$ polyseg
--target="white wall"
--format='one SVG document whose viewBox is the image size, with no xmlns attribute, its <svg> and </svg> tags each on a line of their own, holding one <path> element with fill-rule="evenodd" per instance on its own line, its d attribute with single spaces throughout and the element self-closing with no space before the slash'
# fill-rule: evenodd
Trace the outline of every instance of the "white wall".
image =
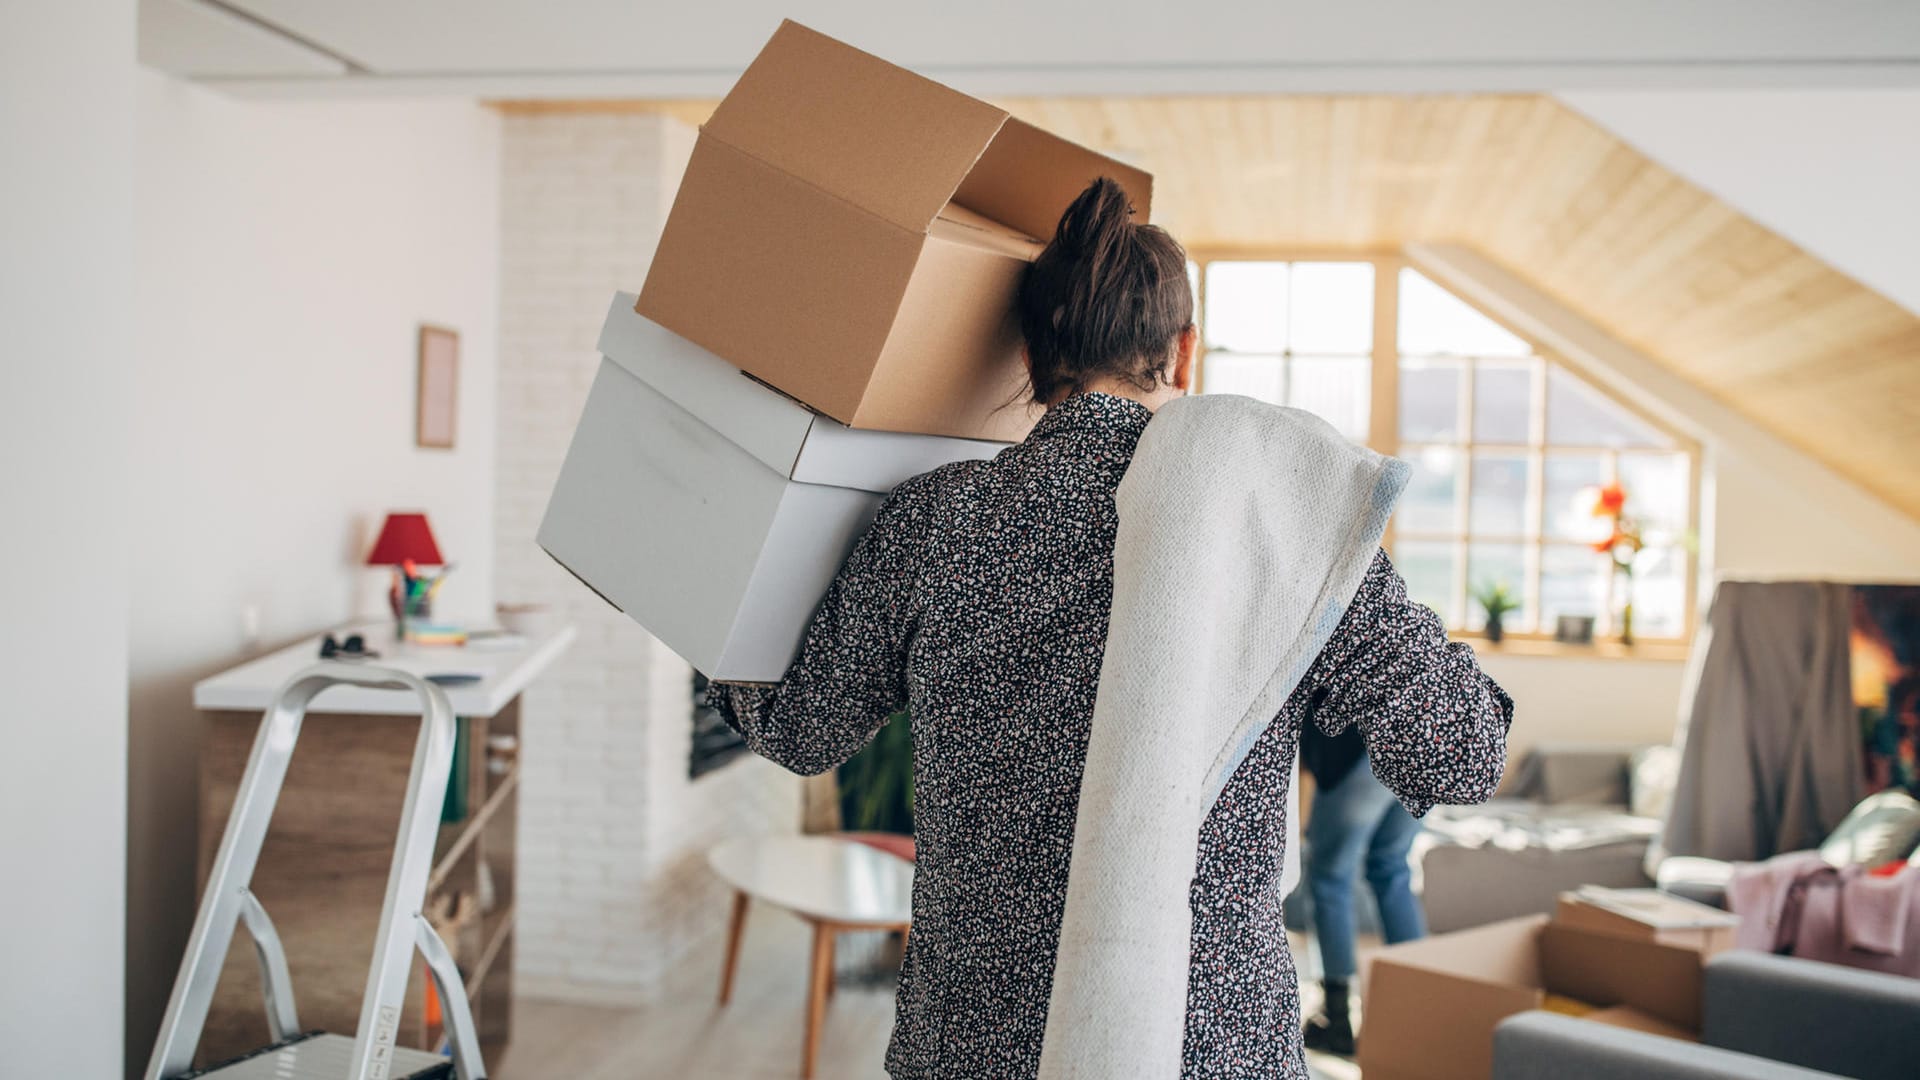
<svg viewBox="0 0 1920 1080">
<path fill-rule="evenodd" d="M 0 890 L 0 1076 L 114 1076 L 120 1068 L 125 829 L 127 459 L 133 364 L 129 315 L 134 17 L 132 0 L 74 0 L 63 4 L 0 5 L 0 313 L 0 677 L 6 699 L 0 725 L 0 854 L 7 868 Z"/>
<path fill-rule="evenodd" d="M 1630 659 L 1520 655 L 1480 645 L 1477 650 L 1481 665 L 1515 700 L 1515 720 L 1508 739 L 1509 770 L 1532 747 L 1548 742 L 1629 745 L 1668 743 L 1674 735 L 1685 666 L 1681 659 Z"/>
<path fill-rule="evenodd" d="M 639 290 L 691 147 L 692 128 L 653 116 L 551 115 L 507 117 L 503 150 L 502 303 L 497 521 L 498 591 L 501 601 L 553 603 L 580 629 L 576 645 L 524 697 L 516 971 L 522 992 L 597 1001 L 646 999 L 663 971 L 723 929 L 727 899 L 701 856 L 724 835 L 795 830 L 800 806 L 798 779 L 759 758 L 743 758 L 690 783 L 690 668 L 631 621 L 606 605 L 540 550 L 533 539 L 599 360 L 595 342 L 615 290 Z"/>
<path fill-rule="evenodd" d="M 198 720 L 190 702 L 192 682 L 258 652 L 384 606 L 385 574 L 360 565 L 386 510 L 424 509 L 446 556 L 460 563 L 437 603 L 450 616 L 491 612 L 499 117 L 472 103 L 384 104 L 265 104 L 236 102 L 205 89 L 144 70 L 138 80 L 137 285 L 130 310 L 139 339 L 133 443 L 130 782 L 128 1059 L 143 1061 L 194 912 Z M 425 321 L 461 332 L 457 447 L 441 451 L 414 446 L 417 326 Z"/>
<path fill-rule="evenodd" d="M 1914 203 L 1920 180 L 1920 89 L 1876 90 L 1722 91 L 1667 92 L 1593 91 L 1559 94 L 1560 99 L 1667 167 L 1854 278 L 1917 313 L 1920 306 L 1920 208 Z"/>
<path fill-rule="evenodd" d="M 1691 435 L 1703 446 L 1702 571 L 1708 589 L 1714 576 L 1885 581 L 1920 581 L 1920 524 L 1746 419 L 1708 394 L 1621 343 L 1476 252 L 1449 245 L 1415 245 L 1408 258 L 1424 273 L 1574 362 L 1589 376 Z M 1660 742 L 1672 737 L 1683 677 L 1681 661 L 1487 656 L 1484 666 L 1516 697 L 1515 748 L 1548 739 L 1617 742 Z"/>
</svg>

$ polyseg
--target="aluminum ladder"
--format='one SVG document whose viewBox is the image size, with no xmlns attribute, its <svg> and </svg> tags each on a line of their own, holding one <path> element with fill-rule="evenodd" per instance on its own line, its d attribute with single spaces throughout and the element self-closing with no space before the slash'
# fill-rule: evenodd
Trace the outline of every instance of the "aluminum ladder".
<svg viewBox="0 0 1920 1080">
<path fill-rule="evenodd" d="M 455 716 L 443 690 L 411 674 L 370 665 L 334 662 L 314 664 L 291 677 L 264 713 L 203 896 L 144 1080 L 183 1080 L 202 1077 L 232 1080 L 485 1080 L 479 1044 L 463 982 L 450 952 L 422 912 L 456 736 Z M 272 921 L 249 887 L 305 714 L 316 694 L 339 684 L 412 691 L 420 697 L 423 711 L 357 1031 L 354 1036 L 301 1031 L 284 951 Z M 272 1044 L 243 1057 L 196 1071 L 192 1065 L 237 921 L 244 919 L 257 950 Z M 413 952 L 418 948 L 440 1000 L 453 1058 L 395 1045 Z"/>
</svg>

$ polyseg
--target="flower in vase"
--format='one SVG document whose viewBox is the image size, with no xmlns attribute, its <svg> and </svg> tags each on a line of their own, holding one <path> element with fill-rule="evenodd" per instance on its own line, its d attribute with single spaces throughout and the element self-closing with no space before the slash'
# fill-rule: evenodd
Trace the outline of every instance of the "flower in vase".
<svg viewBox="0 0 1920 1080">
<path fill-rule="evenodd" d="M 1639 520 L 1626 513 L 1627 493 L 1623 485 L 1616 482 L 1594 490 L 1592 497 L 1592 513 L 1594 517 L 1611 519 L 1607 537 L 1592 544 L 1595 552 L 1609 557 L 1614 569 L 1624 580 L 1624 601 L 1620 615 L 1620 637 L 1623 642 L 1632 641 L 1632 599 L 1634 562 L 1644 543 Z"/>
<path fill-rule="evenodd" d="M 1594 494 L 1592 514 L 1597 517 L 1613 517 L 1617 519 L 1623 514 L 1627 494 L 1622 484 L 1616 482 L 1597 489 Z"/>
</svg>

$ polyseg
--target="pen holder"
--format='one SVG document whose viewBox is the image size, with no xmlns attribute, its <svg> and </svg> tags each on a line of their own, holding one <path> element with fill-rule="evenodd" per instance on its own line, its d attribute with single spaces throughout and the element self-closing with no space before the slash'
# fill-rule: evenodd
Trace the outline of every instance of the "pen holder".
<svg viewBox="0 0 1920 1080">
<path fill-rule="evenodd" d="M 396 632 L 399 639 L 404 640 L 410 624 L 430 623 L 432 619 L 432 594 L 426 590 L 416 590 L 401 576 L 397 575 L 389 594 L 389 604 L 396 621 Z"/>
</svg>

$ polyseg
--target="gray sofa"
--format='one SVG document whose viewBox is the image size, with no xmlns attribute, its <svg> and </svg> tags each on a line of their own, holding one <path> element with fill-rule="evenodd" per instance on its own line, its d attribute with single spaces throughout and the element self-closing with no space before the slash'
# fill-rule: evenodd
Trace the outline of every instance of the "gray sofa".
<svg viewBox="0 0 1920 1080">
<path fill-rule="evenodd" d="M 1912 1080 L 1920 1070 L 1915 1064 L 1912 1035 L 1920 1029 L 1920 981 L 1815 962 L 1734 950 L 1715 957 L 1706 966 L 1701 1043 L 1695 1044 L 1540 1011 L 1519 1014 L 1499 1024 L 1494 1037 L 1493 1080 L 1553 1080 L 1573 1076 L 1596 1080 L 1802 1080 L 1818 1077 L 1847 1077 L 1862 1080 Z"/>
<path fill-rule="evenodd" d="M 1422 898 L 1430 928 L 1435 934 L 1464 929 L 1516 916 L 1551 912 L 1560 894 L 1587 885 L 1633 888 L 1653 885 L 1644 870 L 1649 840 L 1659 831 L 1658 819 L 1633 813 L 1632 762 L 1642 746 L 1553 744 L 1536 747 L 1517 764 L 1498 797 L 1479 807 L 1438 807 L 1429 816 L 1414 855 L 1420 874 Z"/>
</svg>

